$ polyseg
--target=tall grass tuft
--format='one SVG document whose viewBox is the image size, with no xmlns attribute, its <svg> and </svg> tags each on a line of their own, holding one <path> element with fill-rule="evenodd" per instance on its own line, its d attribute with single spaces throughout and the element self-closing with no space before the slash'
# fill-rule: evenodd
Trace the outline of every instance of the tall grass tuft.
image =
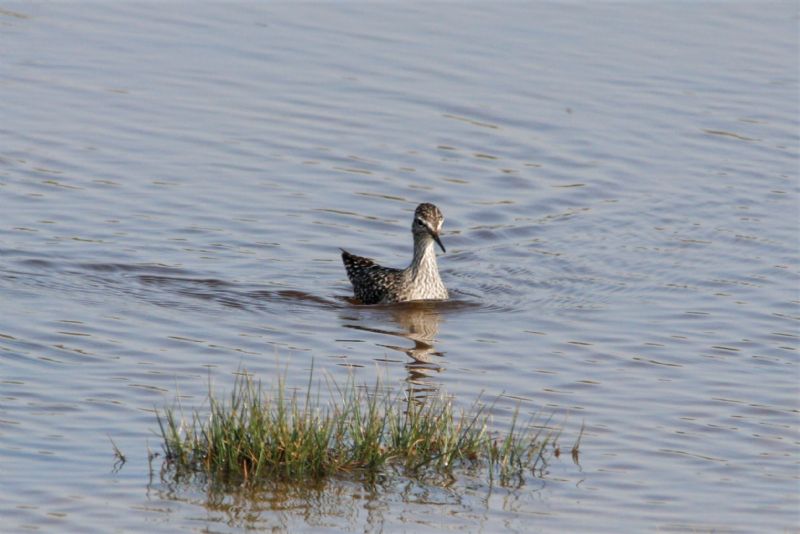
<svg viewBox="0 0 800 534">
<path fill-rule="evenodd" d="M 283 376 L 267 395 L 261 384 L 245 373 L 239 374 L 227 401 L 220 401 L 209 391 L 209 415 L 203 418 L 196 410 L 187 423 L 172 407 L 156 413 L 167 464 L 179 473 L 201 472 L 225 480 L 253 481 L 272 479 L 295 481 L 316 480 L 347 473 L 375 478 L 389 467 L 402 469 L 408 476 L 451 475 L 456 467 L 485 467 L 492 481 L 496 475 L 503 484 L 520 477 L 528 470 L 534 470 L 543 463 L 553 436 L 530 422 L 518 425 L 518 410 L 514 416 L 510 430 L 502 435 L 490 432 L 487 406 L 477 401 L 469 410 L 456 412 L 450 400 L 441 395 L 422 400 L 409 398 L 403 393 L 384 393 L 379 382 L 373 388 L 357 387 L 351 377 L 343 388 L 329 381 L 330 401 L 322 402 L 318 391 L 313 393 L 312 370 L 305 396 L 292 393 L 289 397 Z"/>
</svg>

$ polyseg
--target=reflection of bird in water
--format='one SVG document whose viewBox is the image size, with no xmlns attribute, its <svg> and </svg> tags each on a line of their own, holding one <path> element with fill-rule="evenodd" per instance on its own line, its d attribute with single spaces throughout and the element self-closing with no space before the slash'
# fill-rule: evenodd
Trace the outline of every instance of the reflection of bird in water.
<svg viewBox="0 0 800 534">
<path fill-rule="evenodd" d="M 432 301 L 418 301 L 396 304 L 391 306 L 359 307 L 365 314 L 358 319 L 375 318 L 382 325 L 387 323 L 387 318 L 398 325 L 399 329 L 376 328 L 359 324 L 345 324 L 346 327 L 364 331 L 404 338 L 413 341 L 413 347 L 385 344 L 380 344 L 380 346 L 403 353 L 414 360 L 405 365 L 408 372 L 409 398 L 418 400 L 438 391 L 438 384 L 431 380 L 430 374 L 440 372 L 441 368 L 436 361 L 436 357 L 443 357 L 442 352 L 436 350 L 435 344 L 442 318 L 442 307 L 450 304 Z"/>
<path fill-rule="evenodd" d="M 393 320 L 402 327 L 402 331 L 393 331 L 365 326 L 349 324 L 345 326 L 355 329 L 406 338 L 412 340 L 415 344 L 411 348 L 385 344 L 380 345 L 406 354 L 420 364 L 434 363 L 433 355 L 442 356 L 442 353 L 435 350 L 435 338 L 438 333 L 441 317 L 434 302 L 419 301 L 399 304 L 388 308 L 381 308 L 389 312 Z"/>
<path fill-rule="evenodd" d="M 397 308 L 393 314 L 395 321 L 408 332 L 405 336 L 414 342 L 414 347 L 403 351 L 418 363 L 432 363 L 434 354 L 441 357 L 441 353 L 435 352 L 434 340 L 438 334 L 441 317 L 435 307 L 414 303 Z"/>
<path fill-rule="evenodd" d="M 386 346 L 403 352 L 415 361 L 406 364 L 408 372 L 409 398 L 418 401 L 438 391 L 438 385 L 429 378 L 430 373 L 442 370 L 434 358 L 444 356 L 435 347 L 435 339 L 439 332 L 439 327 L 441 320 L 441 316 L 435 302 L 413 302 L 393 306 L 392 317 L 397 324 L 401 326 L 406 333 L 401 334 L 414 342 L 414 346 L 409 348 Z"/>
<path fill-rule="evenodd" d="M 393 303 L 422 300 L 444 300 L 448 298 L 448 292 L 441 279 L 437 264 L 434 243 L 438 244 L 445 253 L 445 249 L 439 236 L 444 219 L 439 209 L 433 204 L 423 203 L 416 208 L 411 228 L 414 241 L 414 254 L 411 264 L 406 269 L 384 268 L 368 258 L 354 255 L 342 249 L 342 259 L 356 296 L 363 304 Z"/>
</svg>

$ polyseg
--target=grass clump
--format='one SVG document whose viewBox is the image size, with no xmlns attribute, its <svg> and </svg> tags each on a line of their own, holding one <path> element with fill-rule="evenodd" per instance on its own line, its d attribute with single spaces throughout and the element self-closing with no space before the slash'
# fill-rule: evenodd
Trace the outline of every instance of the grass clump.
<svg viewBox="0 0 800 534">
<path fill-rule="evenodd" d="M 199 472 L 226 480 L 258 481 L 266 478 L 291 481 L 316 480 L 336 475 L 351 474 L 375 477 L 390 469 L 400 468 L 407 476 L 450 475 L 455 467 L 486 467 L 492 480 L 496 475 L 504 483 L 544 464 L 546 450 L 553 437 L 530 423 L 520 429 L 517 410 L 509 431 L 501 436 L 490 432 L 487 406 L 476 402 L 470 410 L 456 413 L 450 401 L 442 396 L 418 400 L 399 394 L 383 393 L 378 382 L 373 389 L 356 387 L 351 378 L 343 388 L 329 383 L 331 400 L 323 403 L 318 394 L 312 396 L 311 376 L 304 396 L 293 393 L 289 397 L 283 378 L 268 393 L 249 375 L 240 373 L 227 402 L 218 400 L 210 392 L 208 416 L 202 416 L 196 410 L 188 423 L 170 407 L 157 415 L 167 465 L 175 469 L 176 473 Z"/>
</svg>

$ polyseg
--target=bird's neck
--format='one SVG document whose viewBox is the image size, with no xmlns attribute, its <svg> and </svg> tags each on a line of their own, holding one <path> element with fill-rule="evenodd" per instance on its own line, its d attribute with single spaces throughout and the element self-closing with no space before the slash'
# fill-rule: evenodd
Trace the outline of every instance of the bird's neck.
<svg viewBox="0 0 800 534">
<path fill-rule="evenodd" d="M 414 275 L 421 274 L 435 273 L 438 278 L 438 270 L 433 238 L 427 234 L 414 234 L 414 253 L 411 265 L 409 267 Z"/>
</svg>

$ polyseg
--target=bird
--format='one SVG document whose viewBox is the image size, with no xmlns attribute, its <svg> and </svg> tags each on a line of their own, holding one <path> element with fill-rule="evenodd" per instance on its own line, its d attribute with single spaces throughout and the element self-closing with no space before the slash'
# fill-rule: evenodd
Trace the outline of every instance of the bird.
<svg viewBox="0 0 800 534">
<path fill-rule="evenodd" d="M 364 304 L 387 304 L 423 300 L 446 300 L 449 296 L 448 291 L 441 279 L 438 269 L 434 243 L 446 252 L 440 236 L 444 218 L 439 208 L 430 203 L 421 203 L 415 210 L 411 228 L 414 245 L 413 259 L 406 269 L 383 267 L 370 258 L 354 255 L 343 249 L 341 255 L 348 277 L 353 287 L 355 297 Z"/>
</svg>

